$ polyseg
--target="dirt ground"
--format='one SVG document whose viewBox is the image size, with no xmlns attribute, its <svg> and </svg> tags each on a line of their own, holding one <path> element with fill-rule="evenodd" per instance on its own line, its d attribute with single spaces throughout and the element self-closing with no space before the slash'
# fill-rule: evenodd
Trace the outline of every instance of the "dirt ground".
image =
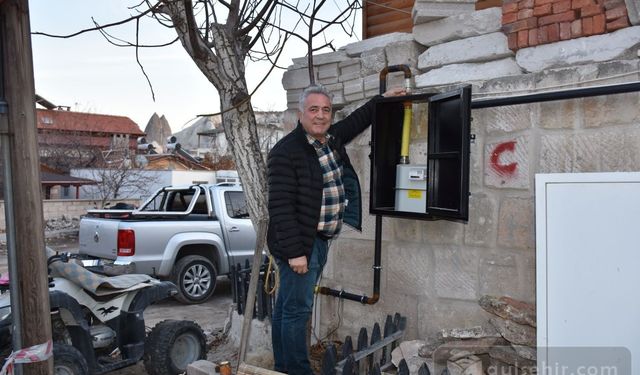
<svg viewBox="0 0 640 375">
<path fill-rule="evenodd" d="M 217 286 L 213 296 L 207 302 L 197 305 L 184 305 L 172 299 L 163 301 L 149 307 L 144 311 L 145 324 L 149 330 L 160 321 L 168 319 L 187 319 L 195 321 L 201 326 L 207 337 L 208 350 L 207 359 L 213 362 L 227 360 L 237 364 L 237 349 L 228 343 L 222 334 L 225 323 L 229 315 L 232 302 L 231 284 L 227 277 L 219 277 Z M 62 251 L 77 252 L 78 246 L 77 237 L 73 236 L 50 238 L 46 240 L 47 245 L 55 250 Z M 111 375 L 142 375 L 147 374 L 141 361 L 137 365 L 109 373 Z M 5 274 L 8 268 L 6 247 L 0 245 L 0 273 Z"/>
</svg>

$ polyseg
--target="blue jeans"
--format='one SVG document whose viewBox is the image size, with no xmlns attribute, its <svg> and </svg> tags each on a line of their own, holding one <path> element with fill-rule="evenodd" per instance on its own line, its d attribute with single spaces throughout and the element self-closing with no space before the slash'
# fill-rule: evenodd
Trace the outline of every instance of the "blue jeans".
<svg viewBox="0 0 640 375">
<path fill-rule="evenodd" d="M 276 259 L 279 272 L 280 282 L 272 318 L 272 343 L 275 363 L 274 370 L 294 375 L 313 375 L 308 357 L 307 342 L 307 325 L 312 313 L 314 294 L 314 288 L 321 274 L 327 259 L 328 247 L 327 241 L 316 237 L 308 265 L 308 272 L 304 274 L 294 273 L 286 261 Z"/>
</svg>

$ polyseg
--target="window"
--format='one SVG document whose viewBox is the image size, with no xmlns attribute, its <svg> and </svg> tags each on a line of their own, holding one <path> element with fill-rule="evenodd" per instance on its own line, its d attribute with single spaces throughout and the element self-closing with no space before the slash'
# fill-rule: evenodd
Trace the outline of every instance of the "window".
<svg viewBox="0 0 640 375">
<path fill-rule="evenodd" d="M 239 191 L 228 191 L 224 193 L 225 196 L 227 213 L 229 217 L 238 219 L 241 218 L 249 218 L 249 215 L 247 207 L 245 198 L 243 192 Z"/>
</svg>

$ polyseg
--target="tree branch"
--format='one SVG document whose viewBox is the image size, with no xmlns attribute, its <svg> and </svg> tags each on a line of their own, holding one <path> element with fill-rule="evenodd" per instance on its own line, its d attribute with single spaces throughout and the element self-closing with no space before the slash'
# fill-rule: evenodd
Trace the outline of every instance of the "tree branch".
<svg viewBox="0 0 640 375">
<path fill-rule="evenodd" d="M 78 31 L 78 32 L 66 35 L 60 35 L 50 34 L 42 32 L 32 32 L 32 35 L 41 35 L 54 38 L 69 38 L 89 32 L 121 25 L 125 24 L 131 21 L 139 19 L 145 15 L 155 11 L 159 6 L 160 2 L 156 3 L 156 4 L 145 11 L 135 16 L 116 22 L 97 27 L 85 29 Z"/>
<path fill-rule="evenodd" d="M 249 24 L 238 31 L 237 34 L 239 36 L 247 35 L 258 23 L 259 21 L 263 20 L 264 15 L 268 12 L 268 14 L 264 21 L 268 19 L 278 3 L 277 1 L 272 0 L 268 0 L 266 4 L 262 8 L 259 12 Z"/>
</svg>

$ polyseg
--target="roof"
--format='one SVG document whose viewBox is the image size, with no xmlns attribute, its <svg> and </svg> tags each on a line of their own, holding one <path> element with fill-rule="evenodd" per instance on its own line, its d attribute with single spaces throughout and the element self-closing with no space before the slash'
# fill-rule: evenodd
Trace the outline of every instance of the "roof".
<svg viewBox="0 0 640 375">
<path fill-rule="evenodd" d="M 149 170 L 201 170 L 205 171 L 211 169 L 199 163 L 193 162 L 187 159 L 183 155 L 175 154 L 153 154 L 149 155 L 144 155 L 147 159 L 149 163 L 144 169 Z"/>
<path fill-rule="evenodd" d="M 55 169 L 46 167 L 41 164 L 40 181 L 42 185 L 69 185 L 76 186 L 98 184 L 94 180 L 76 177 L 71 176 L 58 173 L 50 172 Z"/>
<path fill-rule="evenodd" d="M 146 134 L 141 131 L 137 124 L 127 117 L 121 116 L 108 115 L 57 110 L 37 109 L 37 128 L 42 130 L 49 129 L 64 131 L 91 132 L 95 133 L 99 132 L 113 134 L 125 134 L 139 136 Z"/>
</svg>

